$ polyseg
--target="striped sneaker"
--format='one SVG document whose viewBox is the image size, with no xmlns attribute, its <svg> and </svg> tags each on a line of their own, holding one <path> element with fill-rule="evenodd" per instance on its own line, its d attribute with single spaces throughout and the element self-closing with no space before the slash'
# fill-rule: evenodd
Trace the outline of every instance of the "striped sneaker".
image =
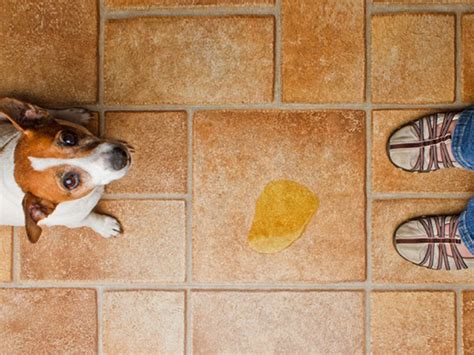
<svg viewBox="0 0 474 355">
<path fill-rule="evenodd" d="M 397 229 L 394 236 L 394 245 L 399 254 L 405 259 L 419 266 L 437 270 L 460 270 L 474 267 L 474 256 L 467 250 L 462 242 L 458 229 L 459 223 L 459 216 L 431 216 L 429 217 L 420 217 L 406 222 L 400 225 Z"/>
<path fill-rule="evenodd" d="M 395 131 L 389 139 L 388 146 L 388 152 L 391 162 L 396 166 L 404 170 L 411 172 L 430 172 L 445 168 L 461 167 L 452 154 L 451 147 L 453 128 L 459 118 L 461 113 L 451 112 L 446 113 L 436 113 L 411 122 Z"/>
</svg>

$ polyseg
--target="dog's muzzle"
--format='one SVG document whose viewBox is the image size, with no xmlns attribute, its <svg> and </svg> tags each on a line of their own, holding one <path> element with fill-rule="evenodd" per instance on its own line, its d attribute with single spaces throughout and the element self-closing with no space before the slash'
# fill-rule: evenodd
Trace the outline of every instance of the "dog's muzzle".
<svg viewBox="0 0 474 355">
<path fill-rule="evenodd" d="M 118 171 L 123 169 L 128 165 L 129 165 L 131 157 L 128 151 L 125 147 L 118 145 L 112 149 L 110 160 L 113 169 Z"/>
</svg>

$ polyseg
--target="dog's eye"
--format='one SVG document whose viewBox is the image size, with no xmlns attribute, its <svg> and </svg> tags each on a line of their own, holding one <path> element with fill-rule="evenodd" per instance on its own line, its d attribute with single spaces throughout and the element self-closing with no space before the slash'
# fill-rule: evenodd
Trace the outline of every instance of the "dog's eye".
<svg viewBox="0 0 474 355">
<path fill-rule="evenodd" d="M 80 182 L 80 178 L 79 178 L 78 174 L 72 173 L 67 173 L 63 178 L 63 184 L 66 189 L 71 190 L 77 188 Z"/>
<path fill-rule="evenodd" d="M 62 131 L 60 135 L 60 141 L 63 145 L 68 146 L 73 146 L 77 145 L 78 138 L 76 134 L 74 132 L 68 131 Z"/>
</svg>

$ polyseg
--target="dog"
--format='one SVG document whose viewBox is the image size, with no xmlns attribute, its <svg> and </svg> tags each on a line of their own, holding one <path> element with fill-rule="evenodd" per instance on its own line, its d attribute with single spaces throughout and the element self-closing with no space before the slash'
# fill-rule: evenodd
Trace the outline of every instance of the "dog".
<svg viewBox="0 0 474 355">
<path fill-rule="evenodd" d="M 41 236 L 41 226 L 53 226 L 60 225 L 72 228 L 83 227 L 91 228 L 105 238 L 116 237 L 122 232 L 121 224 L 113 217 L 97 213 L 92 211 L 100 199 L 106 184 L 125 176 L 131 165 L 133 148 L 123 141 L 98 138 L 85 128 L 91 117 L 87 110 L 74 108 L 62 110 L 47 109 L 11 98 L 0 98 L 0 225 L 17 226 L 25 226 L 28 239 L 35 244 Z"/>
</svg>

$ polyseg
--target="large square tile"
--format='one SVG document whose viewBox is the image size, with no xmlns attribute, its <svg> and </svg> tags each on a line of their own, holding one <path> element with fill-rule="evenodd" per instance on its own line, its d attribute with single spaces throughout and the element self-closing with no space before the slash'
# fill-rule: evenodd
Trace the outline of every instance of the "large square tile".
<svg viewBox="0 0 474 355">
<path fill-rule="evenodd" d="M 474 185 L 474 173 L 459 169 L 444 169 L 429 173 L 413 173 L 407 172 L 394 166 L 390 161 L 387 150 L 387 144 L 390 137 L 393 132 L 404 124 L 432 113 L 437 112 L 436 110 L 381 110 L 372 112 L 372 191 L 380 193 L 426 193 L 430 192 L 437 193 L 472 192 Z"/>
<path fill-rule="evenodd" d="M 36 102 L 51 103 L 93 103 L 97 101 L 98 25 L 98 5 L 96 0 L 68 1 L 44 0 L 40 2 L 35 1 L 0 0 L 0 78 L 0 96 L 16 96 L 26 98 Z"/>
<path fill-rule="evenodd" d="M 97 309 L 96 294 L 95 290 L 79 289 L 0 289 L 0 354 L 57 354 L 72 353 L 91 354 L 97 352 Z"/>
<path fill-rule="evenodd" d="M 193 197 L 193 278 L 198 281 L 229 282 L 241 281 L 334 282 L 365 279 L 365 113 L 360 111 L 202 111 L 195 114 L 193 124 Z M 257 198 L 269 182 L 281 179 L 293 180 L 304 185 L 319 196 L 320 207 L 301 238 L 287 249 L 277 254 L 261 254 L 254 251 L 247 245 L 247 238 L 254 214 Z"/>
<path fill-rule="evenodd" d="M 211 104 L 272 102 L 273 98 L 274 52 L 274 18 L 269 16 L 257 17 L 245 16 L 223 17 L 199 17 L 146 17 L 112 20 L 106 22 L 105 41 L 105 99 L 108 104 Z"/>
<path fill-rule="evenodd" d="M 282 0 L 282 97 L 285 102 L 323 103 L 328 102 L 364 102 L 365 76 L 365 31 L 364 0 L 315 1 L 311 0 Z"/>
<path fill-rule="evenodd" d="M 360 292 L 243 292 L 193 292 L 191 298 L 193 317 L 193 351 L 197 354 L 224 353 L 231 354 L 264 354 L 279 353 L 294 354 L 313 353 L 330 354 L 341 353 L 362 354 L 364 350 L 364 294 Z"/>
<path fill-rule="evenodd" d="M 474 100 L 474 13 L 472 14 L 467 14 L 462 17 L 462 60 L 462 100 L 467 103 L 472 103 Z"/>
<path fill-rule="evenodd" d="M 442 271 L 418 266 L 402 258 L 396 250 L 393 244 L 393 235 L 399 225 L 407 220 L 420 216 L 457 214 L 465 209 L 468 201 L 447 199 L 410 199 L 406 200 L 392 200 L 374 201 L 372 207 L 372 282 L 377 283 L 417 283 L 421 284 L 428 283 L 454 283 L 471 282 L 474 276 L 474 269 Z"/>
<path fill-rule="evenodd" d="M 188 7 L 233 6 L 267 6 L 274 5 L 274 0 L 197 0 L 199 1 L 193 0 L 105 0 L 106 6 L 113 9 L 124 9 L 131 8 L 146 9 L 155 7 L 162 8 Z"/>
<path fill-rule="evenodd" d="M 450 14 L 390 14 L 372 16 L 371 81 L 372 101 L 378 103 L 449 103 L 454 101 L 455 95 L 455 16 Z"/>
<path fill-rule="evenodd" d="M 371 350 L 373 354 L 456 354 L 456 337 L 455 296 L 454 292 L 438 292 L 373 292 L 371 296 Z"/>
<path fill-rule="evenodd" d="M 187 112 L 107 112 L 105 118 L 105 132 L 108 137 L 125 140 L 135 148 L 131 169 L 123 179 L 118 180 L 107 186 L 107 192 L 114 193 L 186 193 L 187 171 Z"/>
<path fill-rule="evenodd" d="M 109 354 L 184 354 L 184 329 L 185 325 L 184 292 L 168 292 L 144 290 L 136 291 L 109 291 L 104 293 L 103 314 L 103 322 L 104 326 L 103 337 L 104 353 Z"/>
<path fill-rule="evenodd" d="M 13 228 L 4 226 L 0 226 L 0 282 L 6 282 L 11 281 L 12 277 L 12 264 L 13 232 Z"/>
<path fill-rule="evenodd" d="M 24 280 L 101 281 L 158 282 L 184 282 L 185 254 L 185 210 L 184 201 L 128 200 L 130 201 L 103 201 L 99 208 L 116 217 L 122 223 L 125 233 L 116 238 L 105 239 L 88 228 L 71 230 L 63 227 L 45 228 L 42 236 L 36 244 L 32 244 L 28 241 L 25 232 L 20 232 L 20 279 Z"/>
</svg>

